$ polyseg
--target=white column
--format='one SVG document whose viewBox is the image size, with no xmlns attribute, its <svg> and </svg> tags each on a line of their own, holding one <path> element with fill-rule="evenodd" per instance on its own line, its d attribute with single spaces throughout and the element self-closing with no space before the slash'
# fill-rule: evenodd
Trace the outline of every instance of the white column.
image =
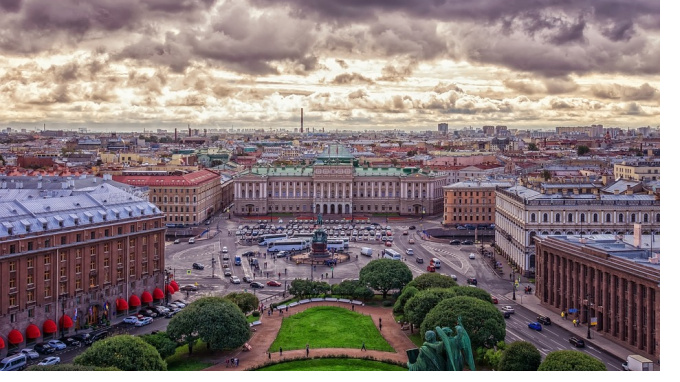
<svg viewBox="0 0 680 382">
<path fill-rule="evenodd" d="M 281 198 L 282 194 L 282 185 L 280 181 L 279 184 L 279 189 L 278 194 L 279 192 L 279 198 Z"/>
</svg>

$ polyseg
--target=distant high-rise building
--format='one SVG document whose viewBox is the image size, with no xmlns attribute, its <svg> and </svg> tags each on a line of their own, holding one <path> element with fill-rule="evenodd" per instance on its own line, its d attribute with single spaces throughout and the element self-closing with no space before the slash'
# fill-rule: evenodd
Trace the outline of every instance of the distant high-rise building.
<svg viewBox="0 0 680 382">
<path fill-rule="evenodd" d="M 447 134 L 448 132 L 448 123 L 439 123 L 438 126 L 438 132 L 440 133 Z"/>
<path fill-rule="evenodd" d="M 483 133 L 487 136 L 493 136 L 495 133 L 495 127 L 491 125 L 487 125 L 482 127 Z"/>
</svg>

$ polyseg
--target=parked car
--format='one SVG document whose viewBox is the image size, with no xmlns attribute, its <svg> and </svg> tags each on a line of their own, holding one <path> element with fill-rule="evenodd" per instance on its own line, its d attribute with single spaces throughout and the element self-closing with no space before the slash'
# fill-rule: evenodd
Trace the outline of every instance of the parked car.
<svg viewBox="0 0 680 382">
<path fill-rule="evenodd" d="M 465 240 L 461 242 L 461 245 L 471 245 L 474 243 L 470 240 Z"/>
<path fill-rule="evenodd" d="M 265 286 L 265 285 L 259 282 L 253 282 L 249 285 L 253 288 L 257 289 L 264 288 Z"/>
<path fill-rule="evenodd" d="M 193 269 L 198 270 L 204 270 L 205 266 L 204 264 L 198 263 L 193 263 L 192 266 Z"/>
<path fill-rule="evenodd" d="M 255 280 L 252 277 L 248 276 L 244 276 L 243 279 L 244 282 L 249 283 L 253 282 Z"/>
<path fill-rule="evenodd" d="M 193 238 L 191 238 L 188 240 L 188 244 L 194 244 L 195 242 L 195 238 L 191 237 Z"/>
<path fill-rule="evenodd" d="M 461 243 L 461 241 L 459 240 L 452 240 L 448 243 L 451 245 L 460 245 Z"/>
<path fill-rule="evenodd" d="M 416 226 L 412 225 L 410 227 L 409 225 L 409 230 L 415 230 L 416 228 Z"/>
<path fill-rule="evenodd" d="M 385 245 L 386 247 L 390 247 L 392 246 L 392 242 L 390 241 L 385 241 Z"/>
<path fill-rule="evenodd" d="M 172 302 L 176 307 L 182 308 L 186 307 L 187 303 L 184 301 L 180 299 L 178 299 Z"/>
<path fill-rule="evenodd" d="M 575 337 L 570 337 L 569 339 L 569 343 L 578 348 L 582 348 L 585 347 L 585 341 L 582 339 Z"/>
<path fill-rule="evenodd" d="M 180 244 L 180 239 L 176 239 L 175 241 L 174 239 L 174 244 Z"/>
<path fill-rule="evenodd" d="M 224 276 L 226 277 L 230 277 L 232 276 L 232 272 L 230 268 L 226 268 L 224 271 Z"/>
<path fill-rule="evenodd" d="M 509 314 L 514 314 L 515 312 L 513 307 L 508 305 L 501 307 L 501 311 L 511 313 Z"/>
<path fill-rule="evenodd" d="M 78 347 L 82 346 L 82 343 L 78 340 L 72 337 L 63 337 L 59 339 L 68 346 L 73 347 Z"/>
<path fill-rule="evenodd" d="M 529 328 L 537 331 L 541 331 L 542 329 L 542 327 L 540 323 L 536 322 L 532 322 L 528 323 L 528 325 Z"/>
<path fill-rule="evenodd" d="M 240 281 L 239 277 L 235 276 L 231 276 L 231 280 L 230 278 L 231 283 L 235 284 L 239 284 L 241 283 L 241 279 Z"/>
<path fill-rule="evenodd" d="M 273 280 L 271 280 L 267 282 L 267 285 L 270 286 L 278 287 L 282 285 L 280 282 Z"/>
<path fill-rule="evenodd" d="M 416 263 L 417 263 L 421 264 L 425 262 L 424 261 L 422 257 L 417 257 L 416 259 Z"/>
<path fill-rule="evenodd" d="M 103 330 L 92 332 L 90 333 L 91 339 L 92 343 L 93 342 L 106 338 L 110 335 L 110 332 L 107 328 Z"/>
<path fill-rule="evenodd" d="M 66 349 L 67 345 L 61 341 L 59 340 L 52 340 L 48 341 L 48 343 L 49 345 L 57 350 L 61 350 Z"/>
<path fill-rule="evenodd" d="M 537 322 L 538 322 L 544 325 L 551 325 L 551 319 L 548 317 L 540 315 L 540 316 L 537 317 Z"/>
<path fill-rule="evenodd" d="M 21 350 L 20 353 L 25 355 L 27 358 L 32 359 L 36 359 L 40 357 L 40 354 L 36 351 L 33 349 L 29 348 L 25 348 Z"/>
<path fill-rule="evenodd" d="M 72 336 L 72 338 L 73 338 L 81 342 L 82 344 L 87 345 L 91 345 L 92 343 L 92 338 L 90 334 L 86 333 L 80 333 Z"/>
<path fill-rule="evenodd" d="M 54 353 L 56 349 L 52 347 L 47 343 L 39 343 L 35 345 L 34 346 L 34 350 L 39 353 L 42 354 L 49 354 Z"/>
<path fill-rule="evenodd" d="M 129 316 L 123 319 L 123 323 L 130 324 L 135 324 L 138 320 L 139 319 L 135 316 Z"/>
<path fill-rule="evenodd" d="M 48 357 L 47 357 L 44 359 L 39 363 L 38 362 L 38 366 L 44 366 L 55 365 L 60 363 L 60 357 L 52 356 Z"/>
<path fill-rule="evenodd" d="M 498 300 L 495 296 L 491 296 L 491 297 L 493 304 L 498 304 Z"/>
<path fill-rule="evenodd" d="M 197 291 L 198 289 L 198 287 L 194 285 L 188 284 L 181 287 L 180 286 L 180 290 L 185 291 Z"/>
<path fill-rule="evenodd" d="M 457 276 L 453 274 L 451 274 L 450 277 L 455 281 L 457 281 Z"/>
<path fill-rule="evenodd" d="M 225 247 L 223 247 L 221 252 L 224 253 L 228 253 L 228 249 L 225 245 Z"/>
<path fill-rule="evenodd" d="M 139 313 L 143 315 L 145 317 L 157 317 L 157 313 L 149 309 L 141 309 Z"/>
<path fill-rule="evenodd" d="M 472 285 L 477 285 L 477 279 L 475 278 L 468 278 L 467 280 L 467 284 Z"/>
<path fill-rule="evenodd" d="M 135 324 L 136 327 L 139 327 L 147 325 L 153 322 L 153 318 L 149 317 L 146 317 L 136 323 Z"/>
</svg>

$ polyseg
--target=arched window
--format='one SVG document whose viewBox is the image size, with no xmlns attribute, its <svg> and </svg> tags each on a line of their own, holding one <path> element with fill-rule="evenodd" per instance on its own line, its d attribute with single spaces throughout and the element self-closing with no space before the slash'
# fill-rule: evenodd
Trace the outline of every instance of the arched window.
<svg viewBox="0 0 680 382">
<path fill-rule="evenodd" d="M 631 222 L 634 223 L 636 222 L 636 216 L 637 215 L 633 214 L 631 216 Z"/>
<path fill-rule="evenodd" d="M 660 214 L 657 214 L 656 217 L 656 222 L 659 223 L 660 223 Z"/>
<path fill-rule="evenodd" d="M 607 223 L 611 223 L 611 214 L 607 213 L 609 214 L 606 214 L 606 221 Z"/>
<path fill-rule="evenodd" d="M 618 217 L 618 222 L 622 223 L 623 221 L 624 223 L 624 216 L 621 212 Z"/>
<path fill-rule="evenodd" d="M 585 214 L 583 213 L 581 213 L 580 218 L 580 222 L 584 222 L 586 221 L 585 216 Z"/>
<path fill-rule="evenodd" d="M 536 220 L 536 215 L 537 214 L 533 213 L 531 215 L 531 222 L 535 222 Z"/>
<path fill-rule="evenodd" d="M 534 245 L 535 244 L 534 237 L 536 236 L 536 232 L 532 232 L 534 231 L 530 232 L 530 245 Z"/>
<path fill-rule="evenodd" d="M 543 222 L 548 222 L 548 215 L 549 214 L 545 213 L 543 215 Z"/>
<path fill-rule="evenodd" d="M 570 213 L 568 215 L 567 221 L 569 222 L 573 222 L 573 215 L 574 214 Z"/>
<path fill-rule="evenodd" d="M 542 235 L 547 235 L 550 233 L 548 231 L 544 231 L 543 230 Z"/>
<path fill-rule="evenodd" d="M 593 222 L 597 223 L 598 221 L 598 214 L 593 214 Z"/>
<path fill-rule="evenodd" d="M 560 220 L 560 215 L 558 212 L 555 216 L 555 220 L 556 222 L 560 222 L 561 218 Z"/>
<path fill-rule="evenodd" d="M 649 219 L 648 214 L 644 214 L 643 217 L 643 222 L 646 223 L 650 220 Z"/>
<path fill-rule="evenodd" d="M 556 231 L 554 234 L 556 235 L 560 235 L 562 233 L 560 231 Z"/>
</svg>

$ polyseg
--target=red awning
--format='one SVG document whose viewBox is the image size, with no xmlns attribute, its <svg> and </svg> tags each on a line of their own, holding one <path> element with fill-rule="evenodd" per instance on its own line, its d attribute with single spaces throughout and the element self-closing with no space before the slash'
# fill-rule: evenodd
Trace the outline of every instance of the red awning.
<svg viewBox="0 0 680 382">
<path fill-rule="evenodd" d="M 154 300 L 153 299 L 151 295 L 148 291 L 144 291 L 141 296 L 141 299 L 143 303 L 150 303 Z"/>
<path fill-rule="evenodd" d="M 17 345 L 23 342 L 23 338 L 22 334 L 18 330 L 14 329 L 10 331 L 8 335 L 8 339 L 9 343 L 13 345 Z"/>
<path fill-rule="evenodd" d="M 5 346 L 4 340 L 0 337 L 0 349 L 3 349 Z"/>
<path fill-rule="evenodd" d="M 157 300 L 163 299 L 165 295 L 164 294 L 162 290 L 158 288 L 156 288 L 153 293 L 153 298 Z"/>
<path fill-rule="evenodd" d="M 119 311 L 128 310 L 128 304 L 124 299 L 120 298 L 119 297 L 116 301 L 116 309 Z"/>
<path fill-rule="evenodd" d="M 140 300 L 135 294 L 132 294 L 129 299 L 128 301 L 130 306 L 133 307 L 137 307 L 141 305 L 141 301 Z"/>
<path fill-rule="evenodd" d="M 170 294 L 171 295 L 175 293 L 175 292 L 174 288 L 170 285 L 168 284 L 166 287 L 166 293 Z"/>
<path fill-rule="evenodd" d="M 59 320 L 59 324 L 61 328 L 67 329 L 73 327 L 73 321 L 70 316 L 66 315 L 63 315 Z"/>
<path fill-rule="evenodd" d="M 45 334 L 49 334 L 56 333 L 58 329 L 56 323 L 52 320 L 49 319 L 44 322 L 43 327 L 43 331 Z"/>
<path fill-rule="evenodd" d="M 30 324 L 26 329 L 26 337 L 29 339 L 36 339 L 40 337 L 41 336 L 40 329 L 34 324 Z"/>
<path fill-rule="evenodd" d="M 177 291 L 179 290 L 179 286 L 177 282 L 174 280 L 173 279 L 170 283 L 170 285 L 175 289 L 173 290 Z"/>
</svg>

